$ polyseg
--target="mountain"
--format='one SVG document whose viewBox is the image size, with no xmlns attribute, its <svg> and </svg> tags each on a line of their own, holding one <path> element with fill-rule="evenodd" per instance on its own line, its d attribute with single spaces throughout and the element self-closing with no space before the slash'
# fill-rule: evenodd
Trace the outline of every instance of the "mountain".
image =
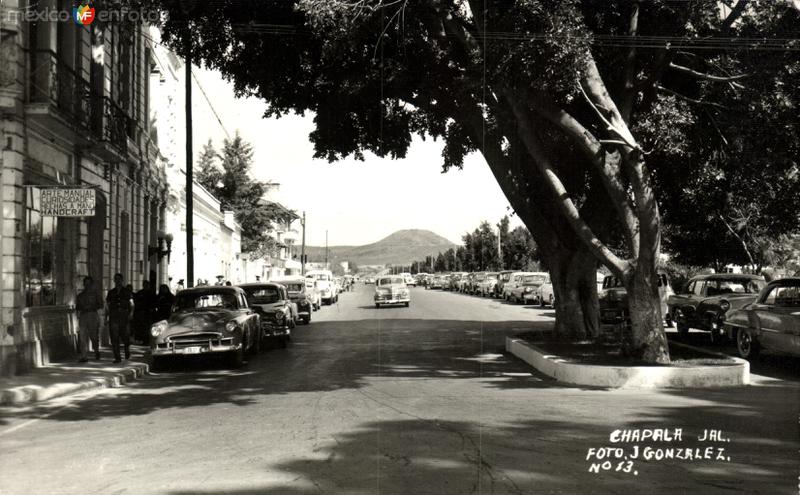
<svg viewBox="0 0 800 495">
<path fill-rule="evenodd" d="M 410 229 L 395 232 L 383 239 L 371 244 L 360 246 L 329 246 L 328 251 L 328 262 L 335 263 L 345 261 L 355 262 L 359 266 L 371 265 L 400 264 L 409 264 L 416 260 L 424 260 L 426 256 L 436 255 L 449 249 L 457 247 L 457 245 L 433 232 L 426 230 Z M 309 261 L 314 262 L 325 262 L 325 247 L 305 246 Z"/>
</svg>

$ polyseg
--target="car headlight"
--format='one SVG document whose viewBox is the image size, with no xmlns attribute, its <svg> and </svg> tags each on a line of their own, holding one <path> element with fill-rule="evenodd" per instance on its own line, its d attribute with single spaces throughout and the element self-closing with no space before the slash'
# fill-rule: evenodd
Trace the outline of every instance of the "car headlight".
<svg viewBox="0 0 800 495">
<path fill-rule="evenodd" d="M 724 300 L 720 302 L 720 309 L 724 312 L 728 311 L 730 309 L 730 305 L 729 301 Z"/>
<path fill-rule="evenodd" d="M 153 337 L 157 337 L 168 328 L 168 324 L 166 320 L 163 320 L 156 323 L 151 326 L 151 334 Z"/>
<path fill-rule="evenodd" d="M 226 331 L 231 332 L 235 331 L 235 330 L 237 327 L 237 323 L 234 321 L 228 321 L 225 327 Z"/>
</svg>

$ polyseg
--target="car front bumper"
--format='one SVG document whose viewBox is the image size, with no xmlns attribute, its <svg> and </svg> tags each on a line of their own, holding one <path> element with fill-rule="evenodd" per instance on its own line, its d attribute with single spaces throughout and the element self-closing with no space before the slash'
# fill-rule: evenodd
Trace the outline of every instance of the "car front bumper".
<svg viewBox="0 0 800 495">
<path fill-rule="evenodd" d="M 151 346 L 151 354 L 154 356 L 170 356 L 193 355 L 220 353 L 226 353 L 236 351 L 242 347 L 242 343 L 236 341 L 232 338 L 221 338 L 223 339 L 191 342 L 157 342 Z"/>
</svg>

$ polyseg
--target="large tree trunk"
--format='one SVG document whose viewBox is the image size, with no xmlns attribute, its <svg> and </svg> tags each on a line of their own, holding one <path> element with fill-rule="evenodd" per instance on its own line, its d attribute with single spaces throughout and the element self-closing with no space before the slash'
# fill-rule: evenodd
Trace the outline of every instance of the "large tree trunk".
<svg viewBox="0 0 800 495">
<path fill-rule="evenodd" d="M 554 332 L 560 340 L 582 340 L 595 337 L 599 334 L 598 313 L 598 301 L 596 289 L 596 263 L 590 252 L 582 246 L 572 252 L 562 251 L 551 253 L 547 260 L 554 292 L 556 319 Z"/>
<path fill-rule="evenodd" d="M 631 352 L 633 356 L 649 363 L 669 363 L 670 359 L 666 335 L 663 329 L 663 318 L 658 289 L 658 277 L 654 262 L 643 262 L 634 269 L 628 278 L 626 285 L 632 333 Z"/>
</svg>

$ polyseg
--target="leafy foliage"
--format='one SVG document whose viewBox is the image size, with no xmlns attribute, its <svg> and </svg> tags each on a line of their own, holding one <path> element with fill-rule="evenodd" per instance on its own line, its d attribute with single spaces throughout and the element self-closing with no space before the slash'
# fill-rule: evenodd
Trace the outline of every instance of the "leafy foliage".
<svg viewBox="0 0 800 495">
<path fill-rule="evenodd" d="M 244 140 L 238 132 L 233 138 L 224 140 L 221 152 L 215 152 L 210 140 L 204 147 L 199 157 L 197 179 L 200 184 L 220 201 L 222 210 L 234 211 L 236 221 L 242 226 L 242 251 L 249 253 L 254 260 L 273 254 L 277 244 L 268 234 L 273 228 L 273 222 L 280 218 L 286 211 L 279 205 L 265 201 L 264 197 L 268 190 L 269 184 L 253 179 L 249 173 L 252 166 L 253 156 L 252 145 Z"/>
</svg>

